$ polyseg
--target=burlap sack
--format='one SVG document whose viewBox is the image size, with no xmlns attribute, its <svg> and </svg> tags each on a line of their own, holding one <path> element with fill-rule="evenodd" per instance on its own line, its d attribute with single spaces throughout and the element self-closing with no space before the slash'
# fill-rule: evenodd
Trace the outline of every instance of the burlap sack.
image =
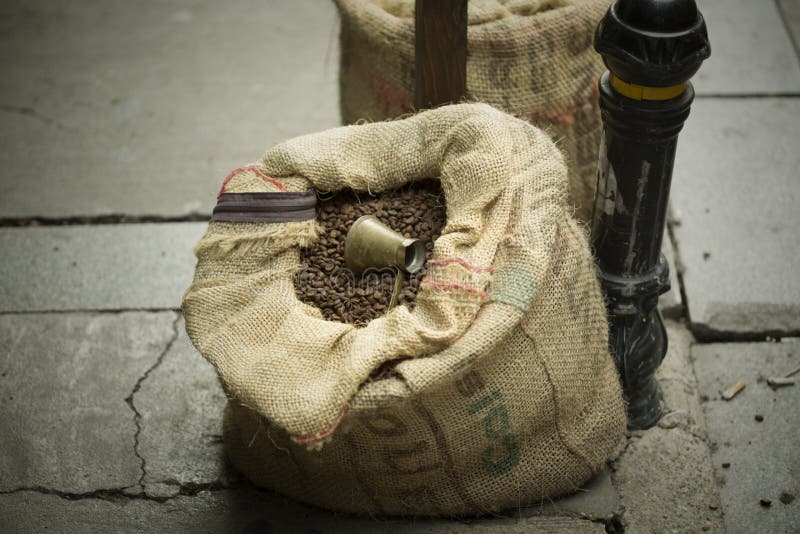
<svg viewBox="0 0 800 534">
<path fill-rule="evenodd" d="M 567 209 L 565 166 L 549 137 L 527 123 L 480 103 L 435 109 L 404 120 L 338 128 L 290 140 L 269 150 L 258 165 L 236 175 L 227 184 L 227 192 L 333 190 L 348 188 L 373 193 L 424 178 L 440 177 L 447 207 L 447 220 L 412 311 L 401 305 L 363 327 L 323 320 L 319 310 L 296 299 L 291 273 L 300 269 L 299 248 L 316 238 L 316 221 L 261 223 L 213 222 L 196 248 L 198 262 L 195 277 L 183 300 L 187 331 L 196 347 L 216 368 L 230 400 L 225 422 L 225 439 L 232 462 L 255 483 L 320 506 L 357 513 L 434 515 L 479 514 L 517 506 L 574 490 L 601 468 L 625 431 L 625 414 L 618 380 L 608 350 L 605 310 L 586 236 Z M 382 379 L 369 378 L 384 362 L 394 362 L 394 372 Z"/>
<path fill-rule="evenodd" d="M 569 197 L 580 221 L 588 222 L 592 215 L 598 154 L 602 126 L 599 113 L 597 82 L 604 69 L 601 57 L 592 49 L 594 30 L 610 4 L 610 0 L 468 0 L 467 99 L 486 103 L 525 119 L 546 130 L 566 156 L 569 175 Z M 414 0 L 335 0 L 341 15 L 340 107 L 343 121 L 349 124 L 361 120 L 376 121 L 398 116 L 413 110 L 415 65 L 414 58 Z"/>
</svg>

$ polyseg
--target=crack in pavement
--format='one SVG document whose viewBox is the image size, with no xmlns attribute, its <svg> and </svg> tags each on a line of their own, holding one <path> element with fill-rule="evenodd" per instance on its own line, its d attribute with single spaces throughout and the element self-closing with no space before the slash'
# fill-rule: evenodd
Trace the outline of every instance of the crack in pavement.
<svg viewBox="0 0 800 534">
<path fill-rule="evenodd" d="M 167 215 L 146 214 L 137 215 L 118 213 L 112 213 L 93 215 L 82 215 L 58 217 L 31 216 L 25 217 L 0 217 L 0 227 L 7 227 L 11 228 L 22 227 L 67 226 L 82 226 L 128 224 L 173 223 L 210 222 L 211 213 L 188 212 L 183 214 Z"/>
<path fill-rule="evenodd" d="M 143 383 L 155 369 L 159 367 L 179 336 L 178 325 L 181 315 L 176 313 L 172 325 L 173 332 L 172 336 L 161 353 L 159 355 L 155 363 L 147 369 L 141 377 L 137 381 L 128 397 L 126 397 L 125 401 L 134 413 L 134 422 L 136 429 L 134 435 L 134 444 L 133 448 L 135 456 L 140 460 L 140 467 L 141 473 L 138 484 L 144 490 L 144 480 L 146 476 L 146 461 L 139 451 L 139 437 L 142 429 L 141 424 L 141 414 L 135 406 L 134 398 L 136 394 L 140 389 Z"/>
<path fill-rule="evenodd" d="M 687 293 L 685 287 L 684 276 L 684 266 L 681 257 L 675 227 L 680 225 L 669 215 L 666 226 L 666 238 L 669 239 L 673 252 L 673 261 L 675 269 L 675 278 L 678 285 L 677 290 L 681 300 L 681 312 L 678 318 L 689 318 L 689 304 L 687 298 Z"/>
<path fill-rule="evenodd" d="M 604 525 L 606 532 L 618 534 L 624 533 L 624 528 L 622 520 L 624 513 L 624 507 L 621 507 L 614 511 L 608 516 L 595 516 L 595 515 L 564 510 L 559 510 L 558 514 L 542 514 L 538 517 L 560 517 L 586 521 L 592 523 Z"/>
<path fill-rule="evenodd" d="M 679 420 L 672 422 L 666 422 L 662 419 L 657 423 L 656 427 L 665 430 L 670 430 L 677 429 L 684 432 L 698 440 L 708 443 L 708 439 L 694 430 L 691 426 L 697 426 L 697 421 L 683 423 Z M 680 412 L 672 412 L 677 414 Z"/>
<path fill-rule="evenodd" d="M 768 329 L 748 331 L 743 332 L 739 331 L 714 328 L 702 323 L 695 323 L 690 321 L 688 324 L 689 329 L 694 336 L 698 344 L 721 343 L 771 342 L 777 342 L 785 338 L 800 337 L 800 330 L 794 329 Z"/>
<path fill-rule="evenodd" d="M 275 495 L 271 491 L 254 486 L 245 480 L 229 485 L 216 481 L 208 483 L 187 483 L 179 484 L 179 490 L 175 495 L 167 496 L 155 496 L 149 495 L 144 492 L 134 493 L 127 491 L 140 486 L 136 485 L 127 487 L 105 488 L 82 493 L 69 492 L 40 486 L 28 486 L 0 492 L 0 496 L 28 492 L 55 496 L 68 501 L 90 500 L 94 499 L 115 502 L 137 500 L 163 504 L 182 497 L 193 497 L 202 492 L 209 492 L 230 490 L 235 491 L 248 491 L 270 495 Z M 559 514 L 537 514 L 537 517 L 557 517 L 574 519 L 604 525 L 606 532 L 617 534 L 623 534 L 625 529 L 622 519 L 625 507 L 613 512 L 608 517 L 600 517 L 588 514 L 580 514 L 561 510 Z M 496 514 L 493 519 L 513 519 L 513 515 Z M 152 482 L 156 484 L 176 485 L 174 480 Z M 451 519 L 451 521 L 467 524 L 471 523 L 471 519 Z M 482 522 L 489 518 L 483 517 L 477 520 Z M 308 506 L 298 501 L 297 501 L 300 506 Z M 336 512 L 330 512 L 334 517 Z M 442 519 L 448 522 L 447 517 Z"/>
<path fill-rule="evenodd" d="M 112 500 L 116 498 L 155 500 L 147 496 L 143 493 L 128 493 L 125 491 L 136 486 L 121 487 L 113 488 L 103 488 L 81 493 L 75 492 L 69 492 L 41 486 L 23 486 L 12 490 L 0 491 L 0 495 L 9 495 L 24 492 L 32 492 L 56 496 L 66 500 L 74 500 L 95 499 Z"/>
<path fill-rule="evenodd" d="M 616 486 L 614 476 L 617 470 L 617 464 L 623 459 L 633 440 L 642 437 L 634 433 L 629 433 L 625 440 L 624 444 L 622 445 L 614 456 L 606 462 L 611 472 L 612 485 L 619 495 L 619 488 Z M 637 433 L 642 431 L 633 431 Z"/>
<path fill-rule="evenodd" d="M 137 484 L 132 486 L 98 489 L 87 492 L 71 492 L 40 486 L 26 486 L 0 492 L 0 496 L 26 492 L 32 492 L 56 496 L 63 499 L 72 501 L 93 499 L 114 501 L 122 499 L 131 500 L 142 500 L 163 503 L 185 495 L 191 497 L 203 492 L 244 489 L 260 490 L 252 486 L 239 484 L 227 485 L 218 481 L 207 483 L 192 483 L 178 484 L 179 491 L 173 496 L 153 496 L 141 491 L 141 485 Z M 156 484 L 177 485 L 171 481 L 154 483 Z M 130 492 L 131 488 L 139 488 L 139 493 Z"/>
<path fill-rule="evenodd" d="M 604 525 L 606 532 L 612 534 L 624 534 L 625 530 L 623 519 L 624 513 L 625 512 L 624 507 L 619 511 L 613 513 L 611 517 L 604 519 L 592 519 L 592 523 L 598 523 Z"/>
<path fill-rule="evenodd" d="M 709 439 L 701 434 L 696 433 L 693 429 L 689 428 L 684 425 L 679 423 L 671 426 L 663 426 L 659 423 L 657 427 L 663 430 L 678 430 L 683 432 L 689 436 L 694 438 L 699 441 L 706 444 L 708 447 L 709 443 Z"/>
<path fill-rule="evenodd" d="M 160 307 L 151 308 L 141 307 L 128 307 L 124 308 L 75 308 L 53 309 L 29 310 L 0 310 L 0 316 L 7 315 L 37 315 L 78 314 L 113 314 L 136 313 L 158 313 L 169 312 L 180 313 L 182 308 Z"/>
<path fill-rule="evenodd" d="M 568 493 L 555 498 L 547 497 L 518 508 L 516 514 L 510 514 L 498 512 L 483 516 L 479 516 L 479 519 L 483 518 L 506 519 L 514 519 L 532 517 L 539 517 L 546 518 L 550 517 L 561 518 L 567 518 L 608 525 L 620 517 L 623 511 L 623 506 L 611 511 L 608 515 L 600 515 L 573 510 L 569 509 L 559 508 L 559 502 L 562 497 L 567 497 L 571 494 Z M 578 488 L 577 491 L 588 491 Z"/>
<path fill-rule="evenodd" d="M 58 129 L 64 129 L 65 127 L 63 124 L 47 116 L 40 113 L 35 109 L 27 106 L 18 106 L 0 105 L 0 111 L 12 114 L 15 114 L 33 118 L 49 126 L 54 126 Z"/>
</svg>

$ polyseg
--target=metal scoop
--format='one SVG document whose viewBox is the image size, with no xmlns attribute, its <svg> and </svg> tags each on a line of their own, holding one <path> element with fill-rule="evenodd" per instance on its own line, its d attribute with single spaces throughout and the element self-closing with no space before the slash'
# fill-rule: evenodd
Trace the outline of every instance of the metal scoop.
<svg viewBox="0 0 800 534">
<path fill-rule="evenodd" d="M 418 272 L 425 264 L 425 244 L 421 239 L 407 238 L 385 225 L 375 215 L 365 215 L 356 220 L 348 232 L 345 242 L 344 255 L 346 266 L 357 275 L 369 269 L 381 269 L 389 267 L 397 269 L 397 275 L 388 310 L 395 305 L 405 278 L 404 273 L 412 274 Z"/>
</svg>

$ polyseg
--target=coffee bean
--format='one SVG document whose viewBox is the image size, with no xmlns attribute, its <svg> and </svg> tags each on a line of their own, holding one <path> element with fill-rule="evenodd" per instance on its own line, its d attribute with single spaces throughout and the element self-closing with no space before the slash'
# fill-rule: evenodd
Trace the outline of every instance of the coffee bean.
<svg viewBox="0 0 800 534">
<path fill-rule="evenodd" d="M 438 238 L 444 225 L 446 213 L 443 195 L 438 180 L 425 180 L 408 184 L 402 188 L 371 195 L 365 192 L 341 191 L 320 202 L 317 219 L 322 228 L 319 240 L 301 250 L 301 261 L 304 268 L 295 279 L 295 292 L 300 301 L 320 308 L 325 319 L 363 325 L 385 313 L 390 300 L 396 276 L 392 269 L 357 277 L 344 267 L 344 244 L 348 230 L 361 215 L 377 215 L 381 221 L 394 230 L 407 236 L 426 241 L 426 257 L 431 258 L 434 240 Z M 398 299 L 398 303 L 413 308 L 420 281 L 425 273 L 425 268 L 413 275 L 407 275 Z"/>
</svg>

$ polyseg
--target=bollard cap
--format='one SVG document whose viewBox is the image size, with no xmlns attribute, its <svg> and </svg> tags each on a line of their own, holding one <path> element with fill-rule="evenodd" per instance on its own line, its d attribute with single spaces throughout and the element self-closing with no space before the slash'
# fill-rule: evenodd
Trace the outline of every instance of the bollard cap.
<svg viewBox="0 0 800 534">
<path fill-rule="evenodd" d="M 628 83 L 653 87 L 665 87 L 683 84 L 696 73 L 702 63 L 711 53 L 705 22 L 694 0 L 615 0 L 598 26 L 595 36 L 595 49 L 601 54 L 608 69 L 616 76 Z"/>
</svg>

